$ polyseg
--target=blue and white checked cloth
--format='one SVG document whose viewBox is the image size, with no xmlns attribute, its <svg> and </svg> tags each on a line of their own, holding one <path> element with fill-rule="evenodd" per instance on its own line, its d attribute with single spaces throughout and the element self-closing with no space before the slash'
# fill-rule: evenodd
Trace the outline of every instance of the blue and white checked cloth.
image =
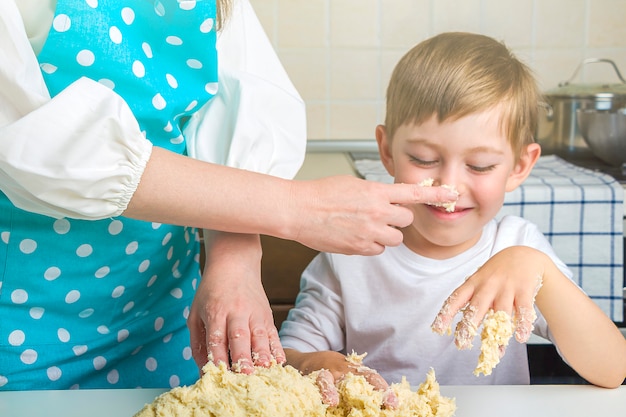
<svg viewBox="0 0 626 417">
<path fill-rule="evenodd" d="M 541 157 L 524 183 L 517 189 L 506 195 L 504 205 L 497 217 L 509 214 L 520 216 L 536 224 L 551 243 L 557 254 L 573 271 L 574 279 L 583 289 L 612 320 L 618 322 L 624 321 L 623 302 L 623 225 L 624 207 L 623 198 L 624 190 L 621 184 L 608 175 L 573 165 L 554 155 Z M 377 157 L 354 160 L 355 168 L 364 179 L 389 183 L 394 182 Z"/>
</svg>

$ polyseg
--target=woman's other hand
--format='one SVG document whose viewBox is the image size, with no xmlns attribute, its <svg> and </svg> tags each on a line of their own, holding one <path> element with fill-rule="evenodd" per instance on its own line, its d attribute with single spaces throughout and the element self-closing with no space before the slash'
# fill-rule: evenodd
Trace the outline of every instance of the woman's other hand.
<svg viewBox="0 0 626 417">
<path fill-rule="evenodd" d="M 261 281 L 260 272 L 261 249 L 259 236 L 205 231 L 205 240 L 207 257 L 202 279 L 193 302 L 188 320 L 191 337 L 192 354 L 199 368 L 205 365 L 211 356 L 214 363 L 223 362 L 232 364 L 234 370 L 244 373 L 252 373 L 255 366 L 269 366 L 273 358 L 279 363 L 285 362 L 285 356 L 274 324 L 272 312 Z"/>
</svg>

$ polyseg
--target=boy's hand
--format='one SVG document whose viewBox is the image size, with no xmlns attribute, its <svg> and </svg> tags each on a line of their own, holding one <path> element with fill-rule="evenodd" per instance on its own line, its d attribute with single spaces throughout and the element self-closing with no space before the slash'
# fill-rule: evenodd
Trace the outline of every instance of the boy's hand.
<svg viewBox="0 0 626 417">
<path fill-rule="evenodd" d="M 337 352 L 327 351 L 306 353 L 298 352 L 292 349 L 285 349 L 289 364 L 297 368 L 305 374 L 320 370 L 316 380 L 319 389 L 324 403 L 330 406 L 336 406 L 339 401 L 339 396 L 336 385 L 346 374 L 350 373 L 363 376 L 376 390 L 384 393 L 383 400 L 383 407 L 387 409 L 396 409 L 398 406 L 398 399 L 385 380 L 374 370 L 363 365 L 356 364 L 349 361 L 346 356 Z"/>
<path fill-rule="evenodd" d="M 433 331 L 439 334 L 451 331 L 451 323 L 455 315 L 461 310 L 464 318 L 458 323 L 455 333 L 455 342 L 460 350 L 471 348 L 472 340 L 489 309 L 506 312 L 514 318 L 516 340 L 523 343 L 529 340 L 535 318 L 534 301 L 542 283 L 547 255 L 533 248 L 522 246 L 514 246 L 503 250 L 492 257 L 476 272 L 467 279 L 464 284 L 458 287 L 446 301 L 432 324 Z"/>
</svg>

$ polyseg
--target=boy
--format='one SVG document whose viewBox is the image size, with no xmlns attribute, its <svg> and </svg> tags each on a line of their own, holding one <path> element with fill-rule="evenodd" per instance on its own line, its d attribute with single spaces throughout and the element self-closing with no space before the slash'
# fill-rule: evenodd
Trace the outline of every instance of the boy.
<svg viewBox="0 0 626 417">
<path fill-rule="evenodd" d="M 513 190 L 525 180 L 540 155 L 540 147 L 533 139 L 537 121 L 538 88 L 528 68 L 513 56 L 504 45 L 486 36 L 466 33 L 445 33 L 420 43 L 403 57 L 392 74 L 387 93 L 386 125 L 377 126 L 376 135 L 382 164 L 397 183 L 420 183 L 431 178 L 435 185 L 454 186 L 460 195 L 454 208 L 423 204 L 413 206 L 414 222 L 403 230 L 403 245 L 373 257 L 319 254 L 303 273 L 299 297 L 280 333 L 288 363 L 306 373 L 324 367 L 335 380 L 348 372 L 364 372 L 372 384 L 381 389 L 405 375 L 411 384 L 417 385 L 432 366 L 440 383 L 446 385 L 475 384 L 529 384 L 529 373 L 525 344 L 510 342 L 505 355 L 490 376 L 473 376 L 480 349 L 469 349 L 476 329 L 489 309 L 505 312 L 514 317 L 516 341 L 525 343 L 534 327 L 534 332 L 553 341 L 566 361 L 588 382 L 605 387 L 619 386 L 626 375 L 626 341 L 610 319 L 571 281 L 571 273 L 536 227 L 523 219 L 509 215 L 498 222 L 494 218 L 503 204 L 505 193 Z M 367 353 L 361 369 L 345 361 L 345 353 Z M 457 330 L 454 338 L 442 335 L 449 326 Z M 459 324 L 453 322 L 458 311 L 464 312 Z M 534 302 L 539 316 L 534 320 Z"/>
</svg>

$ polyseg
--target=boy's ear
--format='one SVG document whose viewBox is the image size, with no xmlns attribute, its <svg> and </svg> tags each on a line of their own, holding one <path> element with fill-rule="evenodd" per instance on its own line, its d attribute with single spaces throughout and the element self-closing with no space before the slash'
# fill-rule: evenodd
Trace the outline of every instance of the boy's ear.
<svg viewBox="0 0 626 417">
<path fill-rule="evenodd" d="M 378 146 L 380 159 L 388 173 L 393 177 L 395 176 L 393 158 L 391 150 L 391 143 L 387 135 L 386 128 L 384 125 L 377 125 L 375 133 Z"/>
<path fill-rule="evenodd" d="M 532 143 L 523 150 L 519 160 L 508 178 L 506 186 L 506 192 L 514 191 L 528 176 L 541 154 L 541 149 L 540 145 L 536 143 Z"/>
</svg>

